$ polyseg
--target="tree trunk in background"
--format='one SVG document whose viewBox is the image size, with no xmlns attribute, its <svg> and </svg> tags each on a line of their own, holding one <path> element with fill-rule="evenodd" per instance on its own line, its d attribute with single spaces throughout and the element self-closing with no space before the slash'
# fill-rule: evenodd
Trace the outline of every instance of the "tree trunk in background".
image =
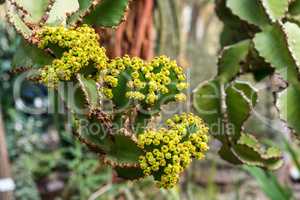
<svg viewBox="0 0 300 200">
<path fill-rule="evenodd" d="M 154 55 L 154 39 L 153 20 L 153 16 L 154 0 L 140 0 L 138 1 L 131 1 L 130 9 L 127 13 L 126 20 L 115 30 L 104 30 L 98 29 L 101 39 L 102 44 L 107 48 L 108 54 L 111 58 L 123 56 L 127 54 L 131 56 L 137 56 L 143 59 L 147 60 L 151 59 Z"/>
<path fill-rule="evenodd" d="M 11 178 L 11 173 L 8 155 L 5 137 L 4 126 L 2 118 L 1 110 L 1 106 L 0 109 L 0 180 L 4 178 Z M 0 191 L 0 200 L 11 200 L 13 199 L 13 195 L 11 190 L 10 192 L 5 192 L 1 193 Z"/>
</svg>

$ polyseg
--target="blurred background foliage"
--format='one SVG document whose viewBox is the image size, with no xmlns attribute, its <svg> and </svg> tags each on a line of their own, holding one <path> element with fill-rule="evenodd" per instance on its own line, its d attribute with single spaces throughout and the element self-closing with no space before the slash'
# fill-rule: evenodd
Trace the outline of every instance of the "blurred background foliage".
<svg viewBox="0 0 300 200">
<path fill-rule="evenodd" d="M 194 162 L 185 174 L 179 187 L 169 191 L 156 188 L 152 183 L 151 179 L 133 182 L 125 182 L 116 178 L 112 169 L 103 165 L 99 160 L 96 155 L 91 153 L 71 137 L 66 126 L 66 117 L 60 114 L 52 114 L 30 115 L 24 112 L 24 104 L 39 108 L 54 106 L 55 102 L 52 98 L 48 98 L 48 92 L 46 88 L 26 82 L 22 85 L 21 94 L 22 101 L 14 98 L 13 89 L 14 82 L 18 78 L 10 72 L 11 59 L 21 39 L 5 21 L 5 10 L 0 5 L 0 107 L 4 121 L 9 155 L 16 187 L 14 194 L 16 200 L 26 200 L 55 199 L 77 200 L 150 199 L 162 199 L 170 200 L 183 199 L 212 200 L 255 199 L 259 200 L 268 199 L 276 200 L 299 199 L 299 188 L 300 172 L 299 155 L 300 149 L 289 139 L 281 137 L 277 130 L 285 130 L 279 122 L 274 120 L 276 112 L 272 105 L 273 97 L 266 92 L 269 88 L 269 79 L 259 84 L 259 94 L 262 100 L 256 108 L 256 113 L 248 122 L 247 128 L 259 136 L 268 136 L 270 143 L 281 140 L 286 162 L 284 167 L 276 173 L 266 172 L 260 169 L 247 167 L 241 168 L 234 167 L 221 160 L 216 153 L 219 146 L 218 142 L 212 141 L 212 149 L 205 161 Z M 155 36 L 154 40 L 155 54 L 165 54 L 178 60 L 182 66 L 186 67 L 192 88 L 194 88 L 201 82 L 212 78 L 216 72 L 216 64 L 219 47 L 219 38 L 222 27 L 214 12 L 214 5 L 212 0 L 156 0 L 153 16 Z M 113 38 L 114 31 L 108 32 L 98 30 L 108 37 L 102 37 L 108 47 L 112 46 L 107 41 Z M 241 77 L 250 81 L 253 77 Z M 121 31 L 119 27 L 115 32 Z"/>
</svg>

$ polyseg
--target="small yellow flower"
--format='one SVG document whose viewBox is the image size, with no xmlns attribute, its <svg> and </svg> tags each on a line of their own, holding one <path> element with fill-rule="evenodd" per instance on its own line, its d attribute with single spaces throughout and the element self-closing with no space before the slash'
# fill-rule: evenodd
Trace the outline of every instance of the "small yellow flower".
<svg viewBox="0 0 300 200">
<path fill-rule="evenodd" d="M 158 139 L 154 139 L 153 142 L 154 145 L 160 145 L 160 140 Z"/>
<path fill-rule="evenodd" d="M 171 139 L 167 136 L 164 136 L 163 138 L 163 142 L 168 144 L 170 140 Z"/>
<path fill-rule="evenodd" d="M 112 99 L 113 98 L 113 94 L 111 89 L 105 88 L 101 88 L 101 91 L 105 96 L 106 97 L 109 99 Z"/>
<path fill-rule="evenodd" d="M 145 162 L 141 163 L 140 162 L 140 166 L 142 170 L 145 170 L 148 166 L 149 165 Z"/>
<path fill-rule="evenodd" d="M 181 82 L 176 85 L 176 86 L 178 90 L 183 90 L 188 88 L 188 84 L 185 82 Z"/>
<path fill-rule="evenodd" d="M 158 149 L 154 149 L 153 151 L 153 155 L 157 156 L 160 152 Z"/>
<path fill-rule="evenodd" d="M 161 149 L 163 153 L 167 153 L 169 149 L 167 145 L 163 145 L 161 148 Z"/>
<path fill-rule="evenodd" d="M 184 94 L 176 94 L 175 97 L 176 101 L 181 102 L 185 101 L 186 99 L 186 95 Z"/>
<path fill-rule="evenodd" d="M 132 77 L 135 79 L 139 78 L 139 73 L 136 71 L 132 73 Z"/>
<path fill-rule="evenodd" d="M 152 153 L 151 152 L 147 152 L 146 155 L 146 157 L 148 160 L 154 158 Z"/>
<path fill-rule="evenodd" d="M 172 158 L 172 154 L 170 153 L 166 153 L 165 156 L 166 159 L 171 159 Z"/>
<path fill-rule="evenodd" d="M 153 93 L 152 93 L 148 95 L 146 99 L 146 102 L 149 104 L 155 104 L 153 103 L 157 100 L 157 96 Z"/>
<path fill-rule="evenodd" d="M 161 159 L 160 162 L 160 166 L 164 167 L 166 164 L 166 160 L 165 159 Z"/>
<path fill-rule="evenodd" d="M 146 176 L 149 176 L 151 173 L 151 167 L 147 167 L 143 172 Z"/>
</svg>

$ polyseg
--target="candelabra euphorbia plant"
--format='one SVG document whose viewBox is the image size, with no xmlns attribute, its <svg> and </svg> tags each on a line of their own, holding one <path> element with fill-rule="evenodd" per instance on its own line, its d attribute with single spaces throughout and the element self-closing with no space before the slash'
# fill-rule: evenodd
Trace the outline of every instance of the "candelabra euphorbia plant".
<svg viewBox="0 0 300 200">
<path fill-rule="evenodd" d="M 251 134 L 245 132 L 243 125 L 250 115 L 252 109 L 255 105 L 257 100 L 257 91 L 248 83 L 236 80 L 242 75 L 247 74 L 251 74 L 258 83 L 268 76 L 272 81 L 272 91 L 279 115 L 282 120 L 296 136 L 299 136 L 300 128 L 298 121 L 300 117 L 299 107 L 300 87 L 299 75 L 300 59 L 299 53 L 300 41 L 300 29 L 299 24 L 300 4 L 300 0 L 216 0 L 216 13 L 224 24 L 224 28 L 221 35 L 221 45 L 223 49 L 219 57 L 218 66 L 218 73 L 215 79 L 200 85 L 194 92 L 194 105 L 200 116 L 210 125 L 220 122 L 225 129 L 222 133 L 219 131 L 214 131 L 216 138 L 221 141 L 222 147 L 219 152 L 222 158 L 232 163 L 253 165 L 263 167 L 269 169 L 276 169 L 282 164 L 280 151 L 274 147 L 267 148 L 259 143 Z M 204 112 L 208 110 L 216 111 L 212 113 Z M 234 125 L 234 129 L 229 129 L 230 125 Z M 208 99 L 207 96 L 211 96 L 215 98 Z"/>
<path fill-rule="evenodd" d="M 178 182 L 180 174 L 193 159 L 202 159 L 208 148 L 208 131 L 223 144 L 219 152 L 220 156 L 231 163 L 253 165 L 268 169 L 276 169 L 282 165 L 282 156 L 278 148 L 261 145 L 253 135 L 246 132 L 243 127 L 258 99 L 257 90 L 249 83 L 237 80 L 241 74 L 252 74 L 257 82 L 266 77 L 282 77 L 275 87 L 276 104 L 281 117 L 296 134 L 300 131 L 298 120 L 300 116 L 298 105 L 300 94 L 299 74 L 300 62 L 299 46 L 300 30 L 299 26 L 300 0 L 216 0 L 216 11 L 225 26 L 221 36 L 221 44 L 223 48 L 218 61 L 218 74 L 214 79 L 201 84 L 194 92 L 194 105 L 199 117 L 189 113 L 174 116 L 167 120 L 162 127 L 154 123 L 156 118 L 161 112 L 161 106 L 171 102 L 186 101 L 184 92 L 187 86 L 184 70 L 166 56 L 156 57 L 149 61 L 127 56 L 111 59 L 107 57 L 105 50 L 99 43 L 99 36 L 91 26 L 110 27 L 117 26 L 123 19 L 128 6 L 128 0 L 13 0 L 6 0 L 8 20 L 23 37 L 13 62 L 15 67 L 20 67 L 17 71 L 34 68 L 37 72 L 30 78 L 56 90 L 72 114 L 74 125 L 74 135 L 92 150 L 100 155 L 104 162 L 114 167 L 121 178 L 136 179 L 150 175 L 154 177 L 159 187 L 171 188 Z M 65 86 L 74 85 L 71 90 Z"/>
<path fill-rule="evenodd" d="M 37 2 L 33 1 L 7 1 L 8 19 L 25 38 L 16 55 L 15 65 L 39 69 L 30 78 L 51 88 L 57 90 L 58 95 L 63 99 L 68 109 L 72 114 L 74 129 L 73 134 L 93 151 L 99 154 L 103 161 L 115 168 L 119 176 L 128 179 L 136 179 L 152 175 L 157 182 L 159 187 L 170 188 L 175 186 L 179 179 L 180 174 L 190 163 L 194 159 L 203 159 L 208 147 L 208 128 L 199 117 L 189 113 L 174 116 L 165 122 L 165 127 L 153 126 L 153 120 L 161 113 L 161 106 L 171 102 L 181 102 L 187 100 L 184 92 L 188 86 L 183 69 L 174 61 L 165 56 L 156 57 L 149 61 L 145 61 L 137 57 L 126 56 L 119 58 L 109 59 L 106 54 L 105 49 L 99 45 L 99 35 L 88 24 L 103 26 L 116 26 L 123 17 L 128 2 L 124 0 L 113 1 L 109 0 L 97 1 L 82 0 L 54 1 L 42 0 Z M 69 89 L 64 87 L 69 84 L 75 86 L 70 97 Z"/>
</svg>

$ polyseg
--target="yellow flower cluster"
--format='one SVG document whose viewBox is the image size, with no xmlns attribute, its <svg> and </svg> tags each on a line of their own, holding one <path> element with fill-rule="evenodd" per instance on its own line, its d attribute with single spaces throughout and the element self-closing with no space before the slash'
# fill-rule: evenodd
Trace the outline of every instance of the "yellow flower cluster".
<svg viewBox="0 0 300 200">
<path fill-rule="evenodd" d="M 139 161 L 141 169 L 142 169 L 145 175 L 152 175 L 157 181 L 159 187 L 170 188 L 174 187 L 178 182 L 180 174 L 190 163 L 193 158 L 200 159 L 204 159 L 204 153 L 209 149 L 208 144 L 208 129 L 202 120 L 198 117 L 190 113 L 184 113 L 181 115 L 176 115 L 172 118 L 166 121 L 167 128 L 162 128 L 156 131 L 152 130 L 148 130 L 146 131 L 138 137 L 138 146 L 145 151 L 145 155 L 141 156 Z"/>
<path fill-rule="evenodd" d="M 39 48 L 45 49 L 49 48 L 54 50 L 58 47 L 63 51 L 62 55 L 57 55 L 61 58 L 54 59 L 50 65 L 47 65 L 40 70 L 41 82 L 51 86 L 57 86 L 59 81 L 71 81 L 76 73 L 81 73 L 85 68 L 90 66 L 94 67 L 98 72 L 91 77 L 100 82 L 101 87 L 100 91 L 106 98 L 113 99 L 115 95 L 119 99 L 132 100 L 137 101 L 144 106 L 155 106 L 162 102 L 167 103 L 170 101 L 186 101 L 186 95 L 181 92 L 188 87 L 183 68 L 179 67 L 176 62 L 165 56 L 156 57 L 148 62 L 136 57 L 131 58 L 128 56 L 109 60 L 106 55 L 105 49 L 99 45 L 99 36 L 95 33 L 94 29 L 86 25 L 80 27 L 67 29 L 63 27 L 45 27 L 36 33 L 39 40 Z"/>
<path fill-rule="evenodd" d="M 135 57 L 131 58 L 128 56 L 121 58 L 117 58 L 110 61 L 102 79 L 104 87 L 102 89 L 103 93 L 108 93 L 107 98 L 113 98 L 113 89 L 117 87 L 118 83 L 121 78 L 126 79 L 126 85 L 127 85 L 125 97 L 129 99 L 140 101 L 148 105 L 152 105 L 169 95 L 174 95 L 174 99 L 178 101 L 185 101 L 186 97 L 181 91 L 187 88 L 186 78 L 183 69 L 176 64 L 176 61 L 171 60 L 165 56 L 156 57 L 151 62 L 145 62 L 139 58 Z M 111 93 L 107 91 L 111 89 Z"/>
<path fill-rule="evenodd" d="M 99 36 L 95 33 L 94 29 L 86 25 L 80 26 L 82 27 L 68 29 L 63 27 L 45 27 L 36 34 L 40 41 L 39 44 L 39 48 L 45 49 L 45 48 L 58 46 L 58 47 L 66 50 L 61 57 L 54 60 L 51 64 L 46 66 L 40 70 L 42 82 L 47 84 L 49 86 L 55 86 L 60 81 L 67 81 L 72 79 L 72 77 L 82 69 L 90 65 L 94 65 L 97 69 L 101 70 L 105 68 L 108 61 L 108 59 L 105 52 L 105 48 L 100 47 L 99 42 Z"/>
</svg>

